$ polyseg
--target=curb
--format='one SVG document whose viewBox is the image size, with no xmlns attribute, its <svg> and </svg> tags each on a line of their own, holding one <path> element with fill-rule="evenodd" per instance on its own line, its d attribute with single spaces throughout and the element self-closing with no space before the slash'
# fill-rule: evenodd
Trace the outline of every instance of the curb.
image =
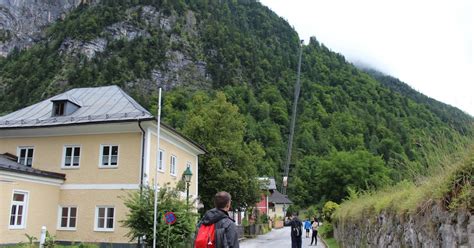
<svg viewBox="0 0 474 248">
<path fill-rule="evenodd" d="M 328 248 L 328 246 L 325 240 L 318 234 L 319 239 L 320 239 L 326 248 Z"/>
</svg>

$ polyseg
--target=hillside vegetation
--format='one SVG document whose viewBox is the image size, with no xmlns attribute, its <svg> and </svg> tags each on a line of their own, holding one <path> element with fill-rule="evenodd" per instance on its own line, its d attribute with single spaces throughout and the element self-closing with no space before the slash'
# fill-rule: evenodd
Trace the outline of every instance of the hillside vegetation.
<svg viewBox="0 0 474 248">
<path fill-rule="evenodd" d="M 343 202 L 333 215 L 334 235 L 341 246 L 348 247 L 364 246 L 369 247 L 385 247 L 389 246 L 402 247 L 418 247 L 422 246 L 435 247 L 469 247 L 473 242 L 472 231 L 474 204 L 474 146 L 467 150 L 448 157 L 444 160 L 442 165 L 433 170 L 430 176 L 420 178 L 414 182 L 403 181 L 393 186 L 387 186 L 376 191 L 352 192 L 348 198 Z"/>
<path fill-rule="evenodd" d="M 472 126 L 472 117 L 468 115 L 462 111 L 456 108 L 438 101 L 427 96 L 414 90 L 408 85 L 395 78 L 372 69 L 364 69 L 367 73 L 371 75 L 378 81 L 383 85 L 403 95 L 412 99 L 421 104 L 422 104 L 442 119 L 446 123 L 457 130 L 462 133 L 469 133 L 473 131 L 468 128 L 471 122 Z"/>
<path fill-rule="evenodd" d="M 355 220 L 369 216 L 374 216 L 384 211 L 391 211 L 399 215 L 421 212 L 433 202 L 442 205 L 444 209 L 454 212 L 458 210 L 463 210 L 471 213 L 474 209 L 474 147 L 471 147 L 470 151 L 464 152 L 454 157 L 447 158 L 442 165 L 433 170 L 430 176 L 419 178 L 416 182 L 403 181 L 394 186 L 386 187 L 377 191 L 355 192 L 345 200 L 335 214 L 336 220 L 341 222 Z"/>
<path fill-rule="evenodd" d="M 28 105 L 70 88 L 116 84 L 123 88 L 147 108 L 155 110 L 157 86 L 164 87 L 164 121 L 205 146 L 210 152 L 201 159 L 199 191 L 206 206 L 211 205 L 211 198 L 216 189 L 227 190 L 235 196 L 235 208 L 254 203 L 257 199 L 258 188 L 254 179 L 257 176 L 272 176 L 280 181 L 287 140 L 299 42 L 298 34 L 286 21 L 256 1 L 167 0 L 107 0 L 93 6 L 82 5 L 66 17 L 45 30 L 44 39 L 27 50 L 13 52 L 8 58 L 0 60 L 0 113 L 6 113 Z M 378 188 L 405 180 L 412 180 L 418 175 L 430 172 L 431 159 L 464 148 L 473 135 L 473 118 L 439 102 L 426 101 L 417 97 L 417 93 L 398 81 L 394 87 L 392 81 L 365 73 L 346 61 L 343 56 L 332 51 L 313 38 L 303 48 L 302 85 L 289 186 L 289 195 L 297 205 L 306 206 L 329 200 L 340 201 L 347 196 L 347 187 L 363 190 Z"/>
</svg>

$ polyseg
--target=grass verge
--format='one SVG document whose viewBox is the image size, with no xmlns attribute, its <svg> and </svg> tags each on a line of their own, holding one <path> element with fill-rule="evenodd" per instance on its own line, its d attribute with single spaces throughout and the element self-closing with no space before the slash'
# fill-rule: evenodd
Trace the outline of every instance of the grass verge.
<svg viewBox="0 0 474 248">
<path fill-rule="evenodd" d="M 334 217 L 338 220 L 342 221 L 347 220 L 356 220 L 369 215 L 375 215 L 380 213 L 384 210 L 389 210 L 397 214 L 412 213 L 421 209 L 426 204 L 436 201 L 441 203 L 449 210 L 463 209 L 470 210 L 474 210 L 474 187 L 472 186 L 474 182 L 474 146 L 462 155 L 463 159 L 450 164 L 446 162 L 432 173 L 430 177 L 425 177 L 416 182 L 403 181 L 393 186 L 378 191 L 366 192 L 352 193 L 348 200 L 344 201 L 341 206 L 335 213 Z"/>
<path fill-rule="evenodd" d="M 326 245 L 327 248 L 338 248 L 340 247 L 337 242 L 334 238 L 321 238 Z"/>
</svg>

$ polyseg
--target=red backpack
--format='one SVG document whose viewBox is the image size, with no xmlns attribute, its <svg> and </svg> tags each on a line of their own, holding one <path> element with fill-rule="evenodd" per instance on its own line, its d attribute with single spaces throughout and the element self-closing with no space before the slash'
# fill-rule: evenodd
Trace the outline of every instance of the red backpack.
<svg viewBox="0 0 474 248">
<path fill-rule="evenodd" d="M 215 224 L 207 225 L 201 224 L 196 237 L 194 245 L 194 248 L 215 248 Z"/>
</svg>

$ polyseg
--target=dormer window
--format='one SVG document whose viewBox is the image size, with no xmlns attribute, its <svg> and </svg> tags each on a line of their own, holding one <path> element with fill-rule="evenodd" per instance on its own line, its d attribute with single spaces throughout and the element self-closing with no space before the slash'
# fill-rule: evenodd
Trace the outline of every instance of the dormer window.
<svg viewBox="0 0 474 248">
<path fill-rule="evenodd" d="M 73 113 L 80 108 L 80 105 L 70 100 L 56 99 L 57 100 L 52 100 L 53 104 L 52 115 L 53 117 L 58 116 L 65 116 L 69 115 Z"/>
<path fill-rule="evenodd" d="M 65 111 L 64 112 L 65 108 L 65 104 L 66 105 L 64 101 L 57 101 L 59 102 L 54 102 L 53 107 L 53 116 L 63 116 Z"/>
</svg>

